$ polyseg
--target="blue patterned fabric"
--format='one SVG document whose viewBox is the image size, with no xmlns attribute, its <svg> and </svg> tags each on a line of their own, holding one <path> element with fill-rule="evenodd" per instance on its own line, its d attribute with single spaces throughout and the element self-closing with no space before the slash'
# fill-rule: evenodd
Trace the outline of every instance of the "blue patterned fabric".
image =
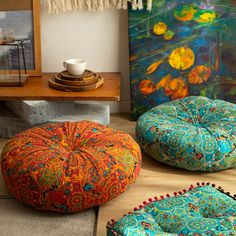
<svg viewBox="0 0 236 236">
<path fill-rule="evenodd" d="M 211 186 L 201 186 L 203 187 L 198 187 L 182 195 L 164 199 L 160 201 L 151 202 L 143 208 L 125 216 L 113 224 L 112 228 L 108 228 L 107 235 L 112 236 L 112 235 L 127 236 L 149 236 L 164 235 L 197 236 L 229 236 L 236 235 L 236 201 L 232 198 L 222 193 Z"/>
<path fill-rule="evenodd" d="M 236 105 L 231 103 L 220 100 L 213 100 L 203 97 L 196 97 L 192 96 L 179 100 L 177 100 L 157 106 L 142 115 L 137 121 L 136 132 L 137 138 L 141 147 L 147 154 L 161 162 L 174 166 L 190 170 L 213 171 L 236 167 Z"/>
</svg>

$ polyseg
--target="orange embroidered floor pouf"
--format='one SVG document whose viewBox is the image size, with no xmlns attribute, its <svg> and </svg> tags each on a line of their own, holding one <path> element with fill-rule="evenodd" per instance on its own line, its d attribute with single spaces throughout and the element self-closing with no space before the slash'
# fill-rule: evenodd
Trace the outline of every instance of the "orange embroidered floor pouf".
<svg viewBox="0 0 236 236">
<path fill-rule="evenodd" d="M 1 157 L 1 163 L 3 176 L 7 186 L 11 193 L 16 199 L 37 209 L 61 212 L 75 212 L 103 204 L 116 197 L 127 189 L 128 185 L 134 182 L 139 173 L 141 164 L 141 153 L 138 145 L 131 136 L 123 132 L 115 130 L 94 122 L 84 121 L 78 122 L 52 123 L 39 127 L 33 128 L 18 134 L 7 142 L 3 150 Z"/>
</svg>

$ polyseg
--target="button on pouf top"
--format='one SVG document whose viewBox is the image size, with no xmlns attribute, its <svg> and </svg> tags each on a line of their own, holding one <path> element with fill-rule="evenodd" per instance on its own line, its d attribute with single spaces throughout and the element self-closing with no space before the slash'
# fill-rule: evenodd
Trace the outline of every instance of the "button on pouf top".
<svg viewBox="0 0 236 236">
<path fill-rule="evenodd" d="M 138 120 L 136 128 L 137 137 L 141 147 L 148 155 L 164 163 L 184 169 L 200 171 L 213 171 L 236 167 L 236 105 L 231 103 L 220 100 L 213 100 L 203 97 L 195 97 L 193 96 L 163 104 L 155 107 L 141 116 Z"/>
<path fill-rule="evenodd" d="M 141 164 L 141 153 L 138 145 L 131 136 L 123 132 L 112 129 L 94 122 L 85 121 L 77 122 L 54 123 L 30 129 L 17 135 L 8 141 L 3 150 L 1 158 L 2 173 L 7 186 L 11 193 L 16 199 L 37 209 L 61 212 L 75 212 L 103 204 L 116 197 L 127 189 L 128 185 L 134 182 L 139 173 Z"/>
</svg>

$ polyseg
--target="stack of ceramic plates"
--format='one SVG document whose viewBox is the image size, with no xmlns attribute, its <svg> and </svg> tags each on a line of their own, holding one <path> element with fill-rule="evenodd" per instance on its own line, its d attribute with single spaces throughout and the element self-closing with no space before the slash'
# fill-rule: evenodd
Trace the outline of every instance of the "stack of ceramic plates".
<svg viewBox="0 0 236 236">
<path fill-rule="evenodd" d="M 87 70 L 81 75 L 77 75 L 79 76 L 71 75 L 67 70 L 59 73 L 54 76 L 54 78 L 50 78 L 48 82 L 49 82 L 49 86 L 56 89 L 66 91 L 86 91 L 95 89 L 103 85 L 104 81 L 103 77 L 89 70 Z"/>
</svg>

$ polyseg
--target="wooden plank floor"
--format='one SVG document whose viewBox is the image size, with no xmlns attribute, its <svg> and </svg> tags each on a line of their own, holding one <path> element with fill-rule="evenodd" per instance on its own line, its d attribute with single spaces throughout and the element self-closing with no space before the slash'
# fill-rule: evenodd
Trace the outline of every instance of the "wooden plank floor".
<svg viewBox="0 0 236 236">
<path fill-rule="evenodd" d="M 159 196 L 168 193 L 172 193 L 176 191 L 182 190 L 197 182 L 202 182 L 202 181 L 214 183 L 217 185 L 225 187 L 224 189 L 234 194 L 236 193 L 236 170 L 231 169 L 212 173 L 208 173 L 192 172 L 170 167 L 160 163 L 144 155 L 142 169 L 140 175 L 135 184 L 134 184 L 124 193 L 115 199 L 100 207 L 99 212 L 97 226 L 97 236 L 102 236 L 106 235 L 106 224 L 111 218 L 118 219 L 125 213 L 133 210 L 133 208 L 141 204 L 150 197 Z M 113 115 L 111 121 L 111 127 L 118 130 L 122 130 L 130 134 L 134 137 L 135 131 L 135 122 L 129 121 L 129 117 L 126 115 Z"/>
</svg>

